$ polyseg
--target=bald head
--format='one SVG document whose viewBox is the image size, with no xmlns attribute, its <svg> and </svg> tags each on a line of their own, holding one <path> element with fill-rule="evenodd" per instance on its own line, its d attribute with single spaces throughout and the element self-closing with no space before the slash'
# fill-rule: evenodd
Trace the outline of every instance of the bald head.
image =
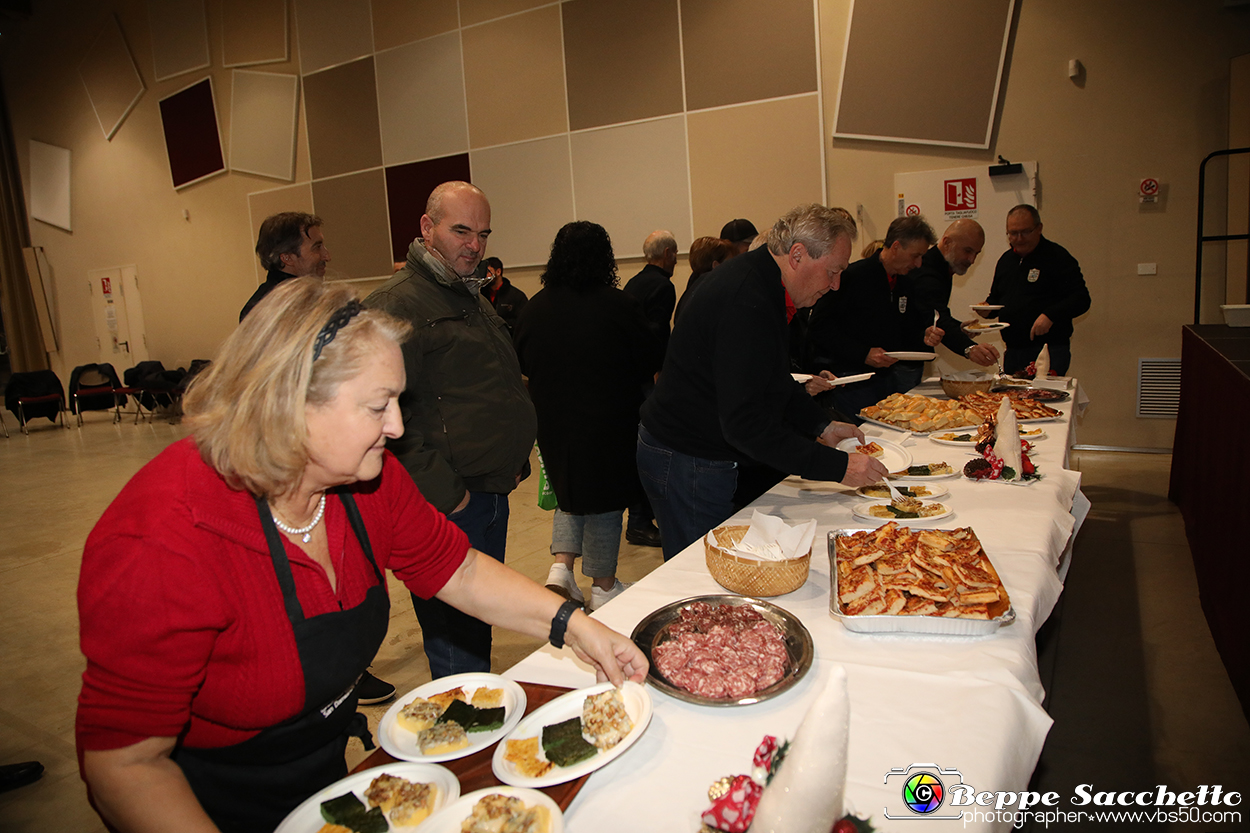
<svg viewBox="0 0 1250 833">
<path fill-rule="evenodd" d="M 490 233 L 491 212 L 489 203 L 481 190 L 466 182 L 454 181 L 441 184 L 435 188 L 427 202 L 427 211 L 420 219 L 421 235 L 427 249 L 438 253 L 459 277 L 468 278 L 474 275 L 483 256 Z"/>
<path fill-rule="evenodd" d="M 475 196 L 485 202 L 486 198 L 483 192 L 478 188 L 470 183 L 462 181 L 448 181 L 436 186 L 428 197 L 425 213 L 432 218 L 436 225 L 441 220 L 446 211 L 445 204 L 448 198 Z"/>
<path fill-rule="evenodd" d="M 964 275 L 973 264 L 983 248 L 985 241 L 985 232 L 976 221 L 969 219 L 958 219 L 948 227 L 938 244 L 938 248 L 950 266 L 954 274 Z"/>
<path fill-rule="evenodd" d="M 668 230 L 655 230 L 645 240 L 643 246 L 643 253 L 648 263 L 658 267 L 671 275 L 675 267 L 677 258 L 677 245 L 674 235 Z"/>
</svg>

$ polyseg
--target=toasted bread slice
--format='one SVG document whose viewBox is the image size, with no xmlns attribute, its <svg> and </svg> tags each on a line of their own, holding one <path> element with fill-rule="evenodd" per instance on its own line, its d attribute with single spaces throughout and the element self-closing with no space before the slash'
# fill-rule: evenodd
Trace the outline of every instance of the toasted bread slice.
<svg viewBox="0 0 1250 833">
<path fill-rule="evenodd" d="M 442 710 L 446 710 L 450 703 L 456 700 L 468 703 L 468 698 L 462 687 L 457 687 L 451 690 L 432 695 L 426 699 L 439 705 Z"/>
<path fill-rule="evenodd" d="M 472 696 L 471 705 L 481 709 L 493 708 L 497 708 L 504 705 L 504 690 L 501 688 L 493 688 L 481 687 L 476 690 Z"/>
</svg>

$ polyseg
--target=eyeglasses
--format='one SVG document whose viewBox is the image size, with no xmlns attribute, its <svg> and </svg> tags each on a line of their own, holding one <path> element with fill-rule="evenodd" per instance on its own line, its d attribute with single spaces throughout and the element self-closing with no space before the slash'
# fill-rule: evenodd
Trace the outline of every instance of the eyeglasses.
<svg viewBox="0 0 1250 833">
<path fill-rule="evenodd" d="M 1022 238 L 1030 235 L 1038 228 L 1035 226 L 1025 230 L 1011 231 L 1007 231 L 1007 235 L 1009 239 L 1014 238 Z"/>
</svg>

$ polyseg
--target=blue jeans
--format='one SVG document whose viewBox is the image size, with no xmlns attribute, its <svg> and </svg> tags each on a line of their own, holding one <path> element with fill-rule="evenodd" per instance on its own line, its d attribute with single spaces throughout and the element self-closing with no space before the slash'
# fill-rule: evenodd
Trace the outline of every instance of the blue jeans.
<svg viewBox="0 0 1250 833">
<path fill-rule="evenodd" d="M 424 646 L 433 679 L 464 672 L 489 672 L 491 668 L 491 626 L 454 608 L 435 598 L 426 600 L 412 593 L 414 610 L 422 630 Z M 507 495 L 471 491 L 469 504 L 462 510 L 449 514 L 448 518 L 466 533 L 473 548 L 503 563 L 505 554 L 509 507 Z"/>
<path fill-rule="evenodd" d="M 585 576 L 592 578 L 612 577 L 616 575 L 624 509 L 601 513 L 578 515 L 564 512 L 558 508 L 554 510 L 551 549 L 552 554 L 562 553 L 583 556 L 582 571 Z"/>
<path fill-rule="evenodd" d="M 640 478 L 661 530 L 663 557 L 667 561 L 731 516 L 734 511 L 733 499 L 737 483 L 737 463 L 733 461 L 708 460 L 676 452 L 655 438 L 640 424 L 636 457 Z"/>
</svg>

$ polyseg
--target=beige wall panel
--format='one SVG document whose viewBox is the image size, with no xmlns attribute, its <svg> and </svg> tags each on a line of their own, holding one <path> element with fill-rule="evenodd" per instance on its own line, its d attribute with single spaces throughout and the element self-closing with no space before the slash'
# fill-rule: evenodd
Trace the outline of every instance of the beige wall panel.
<svg viewBox="0 0 1250 833">
<path fill-rule="evenodd" d="M 248 194 L 248 210 L 253 248 L 259 234 L 260 227 L 264 219 L 275 214 L 288 211 L 313 213 L 313 196 L 311 183 L 303 183 L 295 185 Z M 253 257 L 256 269 L 257 284 L 264 281 L 267 271 L 261 266 L 258 258 Z M 327 235 L 326 244 L 333 256 L 336 254 L 332 237 Z M 323 229 L 323 234 L 332 235 L 331 229 Z M 240 308 L 246 299 L 240 302 Z"/>
<path fill-rule="evenodd" d="M 148 0 L 148 11 L 156 80 L 161 81 L 183 73 L 206 68 L 210 63 L 204 0 Z"/>
<path fill-rule="evenodd" d="M 574 130 L 682 112 L 683 104 L 677 3 L 672 0 L 577 0 L 562 5 L 570 128 Z"/>
<path fill-rule="evenodd" d="M 142 95 L 145 88 L 116 17 L 110 14 L 103 22 L 97 35 L 78 65 L 79 71 L 101 129 L 107 139 L 112 139 L 126 117 Z"/>
<path fill-rule="evenodd" d="M 552 6 L 462 31 L 470 146 L 478 148 L 546 136 L 567 130 L 559 6 Z"/>
<path fill-rule="evenodd" d="M 676 117 L 572 134 L 573 181 L 578 218 L 599 223 L 609 231 L 617 257 L 641 256 L 643 240 L 653 229 L 664 228 L 674 232 L 680 251 L 686 251 L 691 243 L 690 210 L 684 117 Z"/>
<path fill-rule="evenodd" d="M 288 61 L 289 56 L 289 44 L 286 0 L 221 0 L 222 40 L 223 65 L 229 67 Z"/>
<path fill-rule="evenodd" d="M 390 243 L 383 171 L 379 169 L 315 182 L 311 185 L 316 213 L 324 220 L 324 232 L 332 257 L 326 273 L 326 279 L 335 279 L 389 276 L 394 269 L 390 254 Z"/>
<path fill-rule="evenodd" d="M 492 209 L 492 233 L 487 254 L 499 257 L 507 267 L 546 263 L 551 243 L 560 227 L 574 219 L 569 141 L 565 135 L 536 141 L 470 152 L 470 165 L 473 183 L 482 189 L 490 201 Z M 542 199 L 535 199 L 535 194 L 543 194 Z"/>
<path fill-rule="evenodd" d="M 549 4 L 552 0 L 460 0 L 460 17 L 462 26 L 469 26 Z"/>
<path fill-rule="evenodd" d="M 375 58 L 383 156 L 386 165 L 391 165 L 466 152 L 469 147 L 464 91 L 464 79 L 459 32 L 452 32 L 379 53 Z"/>
<path fill-rule="evenodd" d="M 818 88 L 813 6 L 810 0 L 772 0 L 763 7 L 757 0 L 682 0 L 681 5 L 687 108 L 691 110 L 814 91 Z"/>
<path fill-rule="evenodd" d="M 299 46 L 301 73 L 305 74 L 347 62 L 370 54 L 373 50 L 370 0 L 295 0 L 295 21 Z"/>
<path fill-rule="evenodd" d="M 381 164 L 381 146 L 373 58 L 366 58 L 304 77 L 303 84 L 309 145 L 313 178 L 320 178 L 375 167 Z"/>
<path fill-rule="evenodd" d="M 447 0 L 372 0 L 372 9 L 374 48 L 379 51 L 458 29 L 458 18 L 456 4 Z"/>
<path fill-rule="evenodd" d="M 229 169 L 290 181 L 294 178 L 295 142 L 298 117 L 298 76 L 235 70 L 232 75 L 229 156 Z"/>
<path fill-rule="evenodd" d="M 799 204 L 821 202 L 821 142 L 817 96 L 812 95 L 689 114 L 688 123 L 694 237 L 717 235 L 726 221 L 740 216 L 751 220 L 760 231 L 771 226 L 779 216 Z"/>
</svg>

